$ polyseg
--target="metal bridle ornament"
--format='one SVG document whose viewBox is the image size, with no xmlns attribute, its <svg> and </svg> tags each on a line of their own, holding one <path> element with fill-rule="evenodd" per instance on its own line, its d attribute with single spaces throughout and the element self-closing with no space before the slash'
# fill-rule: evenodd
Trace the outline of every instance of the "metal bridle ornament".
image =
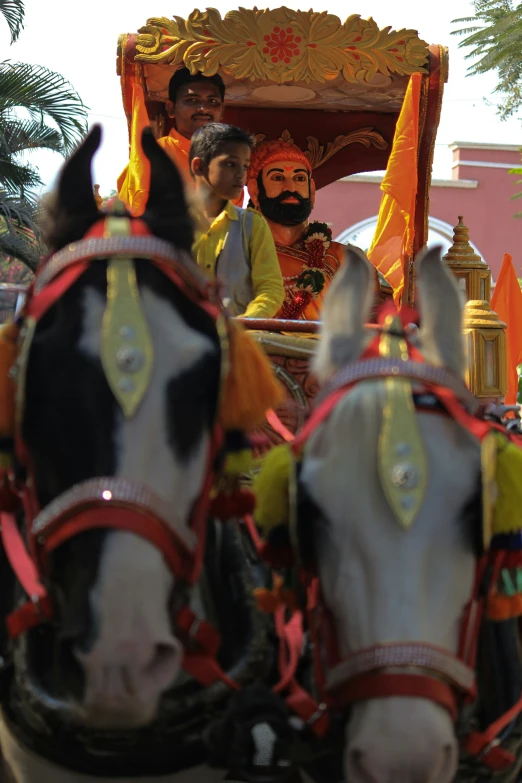
<svg viewBox="0 0 522 783">
<path fill-rule="evenodd" d="M 384 379 L 386 400 L 383 412 L 383 423 L 378 445 L 378 467 L 381 486 L 399 524 L 405 528 L 410 527 L 421 508 L 426 490 L 428 468 L 426 455 L 416 415 L 411 382 L 409 378 L 403 376 L 400 371 L 395 375 L 389 375 Z M 408 361 L 409 357 L 407 343 L 405 337 L 400 335 L 401 322 L 398 316 L 387 315 L 385 319 L 379 345 L 379 354 L 384 358 L 394 359 L 399 363 Z"/>
</svg>

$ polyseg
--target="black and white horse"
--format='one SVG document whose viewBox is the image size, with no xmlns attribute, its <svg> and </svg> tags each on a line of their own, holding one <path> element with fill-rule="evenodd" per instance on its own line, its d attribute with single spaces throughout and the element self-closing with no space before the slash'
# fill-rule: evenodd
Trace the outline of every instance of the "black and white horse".
<svg viewBox="0 0 522 783">
<path fill-rule="evenodd" d="M 68 783 L 94 780 L 219 781 L 224 773 L 203 768 L 202 722 L 208 712 L 222 707 L 230 692 L 221 680 L 205 688 L 182 671 L 186 653 L 172 618 L 181 603 L 215 622 L 227 642 L 219 653 L 219 663 L 239 681 L 266 667 L 266 627 L 254 610 L 244 537 L 232 526 L 209 525 L 201 578 L 191 590 L 180 591 L 175 571 L 157 540 L 112 521 L 110 502 L 104 511 L 102 499 L 117 500 L 121 509 L 130 508 L 136 518 L 149 515 L 172 551 L 171 533 L 188 551 L 194 545 L 191 521 L 208 481 L 221 383 L 222 347 L 212 308 L 203 306 L 163 271 L 169 260 L 185 282 L 201 293 L 205 286 L 190 256 L 193 235 L 180 175 L 150 134 L 143 134 L 143 147 L 151 166 L 151 187 L 146 210 L 137 233 L 134 218 L 101 216 L 94 201 L 90 167 L 102 133 L 96 127 L 62 169 L 47 238 L 53 255 L 37 276 L 33 303 L 69 274 L 86 233 L 103 249 L 105 239 L 129 232 L 150 251 L 127 253 L 131 279 L 124 303 L 139 307 L 154 356 L 143 395 L 132 415 L 125 414 L 110 384 L 102 355 L 107 338 L 108 272 L 111 261 L 123 259 L 124 251 L 105 259 L 100 250 L 35 319 L 25 318 L 26 343 L 19 369 L 20 435 L 31 485 L 28 490 L 47 519 L 37 515 L 35 524 L 45 537 L 60 536 L 52 524 L 76 502 L 78 514 L 98 514 L 97 518 L 47 548 L 43 581 L 54 611 L 49 621 L 25 631 L 12 645 L 4 644 L 6 654 L 0 736 L 3 755 L 16 783 Z M 132 389 L 147 351 L 134 348 L 112 358 L 124 393 Z M 1 578 L 7 581 L 1 599 L 4 613 L 24 600 L 18 587 L 13 603 L 9 565 L 2 561 Z M 132 342 L 139 327 L 116 309 L 115 318 L 124 317 L 112 339 Z M 87 510 L 70 494 L 76 486 L 83 487 Z M 27 516 L 17 522 L 27 537 L 32 535 Z M 95 478 L 104 477 L 106 487 L 101 495 Z M 150 260 L 163 255 L 163 268 Z M 55 265 L 69 253 L 70 264 Z"/>
</svg>

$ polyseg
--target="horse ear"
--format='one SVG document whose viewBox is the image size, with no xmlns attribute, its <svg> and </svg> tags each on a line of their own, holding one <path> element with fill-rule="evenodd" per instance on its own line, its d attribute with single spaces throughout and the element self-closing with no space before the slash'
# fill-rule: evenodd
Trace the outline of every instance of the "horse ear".
<svg viewBox="0 0 522 783">
<path fill-rule="evenodd" d="M 46 201 L 45 208 L 47 215 L 44 237 L 50 249 L 56 251 L 70 242 L 82 237 L 99 217 L 99 211 L 94 196 L 91 171 L 92 160 L 101 142 L 102 133 L 100 125 L 94 125 L 84 140 L 66 162 L 61 171 L 55 191 Z"/>
<path fill-rule="evenodd" d="M 145 212 L 143 217 L 155 235 L 159 236 L 190 252 L 193 242 L 193 231 L 184 190 L 184 184 L 178 169 L 169 157 L 157 143 L 150 128 L 146 127 L 142 133 L 142 149 L 150 162 L 151 170 L 149 194 Z"/>
<path fill-rule="evenodd" d="M 360 354 L 367 339 L 367 335 L 364 326 L 370 314 L 375 290 L 375 271 L 363 251 L 356 247 L 350 245 L 346 247 L 344 264 L 335 276 L 331 285 L 325 296 L 322 311 L 321 337 L 314 362 L 314 371 L 318 377 L 322 381 L 346 363 L 355 360 Z"/>
<path fill-rule="evenodd" d="M 464 373 L 466 361 L 464 339 L 462 332 L 464 303 L 463 298 L 453 275 L 443 260 L 441 254 L 441 245 L 430 248 L 426 248 L 417 255 L 415 262 L 417 273 L 417 288 L 421 321 L 419 335 L 422 352 L 430 363 L 449 368 L 461 377 Z"/>
</svg>

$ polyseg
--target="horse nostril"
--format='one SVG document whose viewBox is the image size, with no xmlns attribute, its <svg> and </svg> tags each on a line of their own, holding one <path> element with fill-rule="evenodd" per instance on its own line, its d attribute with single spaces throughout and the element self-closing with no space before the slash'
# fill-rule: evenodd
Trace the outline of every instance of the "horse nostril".
<svg viewBox="0 0 522 783">
<path fill-rule="evenodd" d="M 448 743 L 442 747 L 440 757 L 440 762 L 429 779 L 429 783 L 450 783 L 453 781 L 457 766 L 457 753 L 455 744 Z"/>
<path fill-rule="evenodd" d="M 158 644 L 155 648 L 154 652 L 150 661 L 145 668 L 145 674 L 150 673 L 165 666 L 169 667 L 180 662 L 181 654 L 181 649 L 179 645 L 165 644 Z"/>
<path fill-rule="evenodd" d="M 353 748 L 348 752 L 348 778 L 356 783 L 380 783 L 366 768 L 367 755 L 361 749 Z"/>
<path fill-rule="evenodd" d="M 163 643 L 156 644 L 149 661 L 142 671 L 142 678 L 149 686 L 163 688 L 167 687 L 172 684 L 181 666 L 183 653 L 183 648 L 177 639 L 174 639 L 167 644 Z"/>
</svg>

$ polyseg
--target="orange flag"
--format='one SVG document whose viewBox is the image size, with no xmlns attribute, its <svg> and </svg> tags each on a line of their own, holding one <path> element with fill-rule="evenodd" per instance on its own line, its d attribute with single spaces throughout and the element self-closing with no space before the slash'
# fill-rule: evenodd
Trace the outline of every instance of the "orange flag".
<svg viewBox="0 0 522 783">
<path fill-rule="evenodd" d="M 399 117 L 397 121 L 392 148 L 385 175 L 380 187 L 383 192 L 376 229 L 368 254 L 369 259 L 391 285 L 393 290 L 394 302 L 398 305 L 404 285 L 404 255 L 411 255 L 413 247 L 415 204 L 418 184 L 417 167 L 421 74 L 416 73 L 411 75 Z"/>
<path fill-rule="evenodd" d="M 140 216 L 144 213 L 150 185 L 150 163 L 143 151 L 141 144 L 142 131 L 145 127 L 150 126 L 143 89 L 136 81 L 133 85 L 132 106 L 131 136 L 130 143 L 130 162 L 118 178 L 117 185 L 120 199 L 134 216 Z"/>
<path fill-rule="evenodd" d="M 508 388 L 505 398 L 505 404 L 517 404 L 518 382 L 517 366 L 522 363 L 522 293 L 512 261 L 511 254 L 505 254 L 502 265 L 491 301 L 491 307 L 506 325 Z"/>
</svg>

